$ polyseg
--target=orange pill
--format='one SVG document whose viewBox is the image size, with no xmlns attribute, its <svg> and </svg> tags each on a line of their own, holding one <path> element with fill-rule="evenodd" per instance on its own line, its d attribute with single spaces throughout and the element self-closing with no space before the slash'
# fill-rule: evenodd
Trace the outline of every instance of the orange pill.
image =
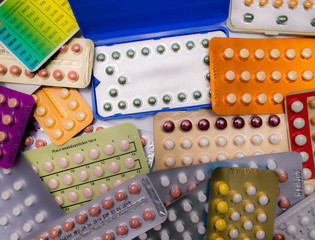
<svg viewBox="0 0 315 240">
<path fill-rule="evenodd" d="M 10 100 L 9 98 L 8 105 L 10 108 L 18 108 L 20 104 L 19 100 L 18 100 L 15 98 L 11 98 Z"/>
<path fill-rule="evenodd" d="M 53 239 L 57 238 L 59 236 L 61 232 L 59 228 L 54 228 L 50 230 L 49 233 L 49 237 Z"/>
<path fill-rule="evenodd" d="M 1 64 L 0 65 L 0 75 L 4 75 L 7 71 L 7 67 Z"/>
<path fill-rule="evenodd" d="M 14 65 L 15 66 L 11 66 L 9 70 L 12 75 L 17 75 L 15 76 L 20 75 L 21 71 L 21 70 L 18 66 Z"/>
<path fill-rule="evenodd" d="M 116 193 L 115 197 L 117 201 L 121 201 L 125 200 L 126 196 L 126 194 L 124 192 L 120 191 Z"/>
<path fill-rule="evenodd" d="M 181 190 L 177 187 L 179 186 L 173 186 L 170 191 L 171 196 L 175 199 L 179 198 L 181 195 Z"/>
<path fill-rule="evenodd" d="M 126 234 L 128 230 L 126 226 L 122 225 L 121 225 L 117 227 L 116 230 L 117 234 L 120 236 L 122 236 Z"/>
<path fill-rule="evenodd" d="M 24 72 L 27 77 L 32 78 L 36 75 L 35 74 L 34 72 L 31 72 L 27 70 L 24 71 Z"/>
<path fill-rule="evenodd" d="M 141 224 L 139 219 L 137 218 L 132 218 L 129 222 L 130 227 L 134 229 L 138 228 L 140 225 Z"/>
<path fill-rule="evenodd" d="M 93 125 L 88 125 L 90 126 L 87 126 L 84 130 L 85 133 L 89 133 L 93 131 L 94 128 Z"/>
<path fill-rule="evenodd" d="M 86 222 L 87 218 L 88 217 L 84 214 L 80 214 L 76 216 L 76 222 L 79 224 L 84 224 Z"/>
<path fill-rule="evenodd" d="M 248 6 L 250 6 L 253 2 L 253 0 L 245 0 L 245 4 Z"/>
<path fill-rule="evenodd" d="M 67 232 L 72 230 L 74 226 L 74 225 L 72 221 L 67 221 L 65 222 L 64 222 L 62 226 L 63 230 Z"/>
<path fill-rule="evenodd" d="M 100 211 L 99 207 L 95 206 L 91 207 L 89 210 L 89 214 L 93 217 L 97 216 L 98 214 L 99 216 Z"/>
<path fill-rule="evenodd" d="M 47 69 L 41 69 L 38 73 L 39 76 L 44 78 L 48 77 L 49 73 Z"/>
<path fill-rule="evenodd" d="M 304 7 L 307 8 L 311 8 L 313 6 L 313 2 L 310 0 L 306 0 L 304 3 Z"/>
<path fill-rule="evenodd" d="M 37 240 L 47 240 L 47 237 L 41 236 L 40 236 L 35 239 Z"/>
<path fill-rule="evenodd" d="M 46 146 L 46 142 L 45 141 L 40 139 L 41 140 L 37 140 L 35 144 L 36 148 L 40 148 L 41 147 Z"/>
<path fill-rule="evenodd" d="M 53 75 L 54 79 L 59 80 L 61 80 L 63 78 L 63 74 L 61 70 L 55 70 L 53 73 Z"/>
<path fill-rule="evenodd" d="M 8 134 L 6 132 L 2 131 L 0 131 L 0 142 L 3 142 L 7 140 L 8 138 Z"/>
<path fill-rule="evenodd" d="M 146 142 L 146 139 L 143 137 L 140 138 L 142 146 L 145 146 Z"/>
<path fill-rule="evenodd" d="M 2 123 L 5 125 L 11 125 L 12 124 L 14 119 L 13 118 L 12 116 L 8 115 L 4 115 L 2 118 Z"/>
<path fill-rule="evenodd" d="M 102 240 L 114 240 L 114 234 L 112 233 L 108 233 L 110 232 L 106 233 L 103 235 Z"/>
<path fill-rule="evenodd" d="M 283 4 L 283 0 L 275 0 L 274 3 L 274 7 L 278 8 L 282 6 Z"/>
<path fill-rule="evenodd" d="M 140 187 L 136 184 L 131 184 L 129 188 L 129 190 L 131 194 L 135 194 L 139 193 L 140 189 Z"/>
<path fill-rule="evenodd" d="M 75 44 L 71 47 L 71 50 L 76 53 L 79 53 L 81 50 L 81 45 L 77 43 Z"/>
<path fill-rule="evenodd" d="M 97 131 L 103 130 L 105 128 L 103 127 L 97 127 L 96 130 Z"/>
<path fill-rule="evenodd" d="M 107 210 L 111 209 L 113 205 L 113 201 L 110 199 L 105 199 L 102 204 L 103 208 Z"/>
<path fill-rule="evenodd" d="M 289 7 L 294 8 L 298 5 L 298 1 L 296 0 L 290 0 L 289 5 Z"/>
<path fill-rule="evenodd" d="M 260 2 L 259 2 L 261 6 L 265 6 L 268 2 L 268 0 L 260 0 Z"/>
<path fill-rule="evenodd" d="M 151 221 L 154 217 L 154 213 L 150 210 L 146 210 L 143 215 L 144 220 L 149 221 Z"/>
<path fill-rule="evenodd" d="M 62 53 L 66 53 L 68 49 L 68 46 L 66 44 L 64 45 L 60 48 L 60 52 Z"/>
</svg>

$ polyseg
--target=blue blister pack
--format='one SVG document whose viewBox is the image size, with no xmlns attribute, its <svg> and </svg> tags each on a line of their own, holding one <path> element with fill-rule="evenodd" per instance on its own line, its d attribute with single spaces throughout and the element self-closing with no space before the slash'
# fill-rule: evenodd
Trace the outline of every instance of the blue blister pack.
<svg viewBox="0 0 315 240">
<path fill-rule="evenodd" d="M 126 117 L 140 117 L 161 111 L 178 110 L 194 110 L 210 105 L 210 83 L 208 49 L 209 39 L 213 37 L 225 37 L 229 34 L 225 27 L 215 25 L 225 21 L 228 15 L 229 0 L 216 1 L 212 0 L 185 1 L 175 0 L 162 0 L 157 3 L 140 0 L 114 2 L 95 1 L 69 0 L 70 4 L 78 22 L 82 33 L 85 37 L 93 40 L 96 46 L 91 92 L 92 90 L 93 113 L 96 118 L 103 119 L 108 119 Z"/>
</svg>

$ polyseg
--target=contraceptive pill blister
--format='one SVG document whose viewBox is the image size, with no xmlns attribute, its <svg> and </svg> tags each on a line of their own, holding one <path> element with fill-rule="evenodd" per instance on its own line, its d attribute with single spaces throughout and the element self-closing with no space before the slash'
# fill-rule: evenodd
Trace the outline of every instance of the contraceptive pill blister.
<svg viewBox="0 0 315 240">
<path fill-rule="evenodd" d="M 285 213 L 275 219 L 274 228 L 273 240 L 293 240 L 297 239 L 310 240 L 315 240 L 315 228 L 314 224 L 315 218 L 315 192 L 308 197 L 301 201 Z"/>
<path fill-rule="evenodd" d="M 67 239 L 97 240 L 104 239 L 108 240 L 121 239 L 132 239 L 165 221 L 167 217 L 167 212 L 154 189 L 148 177 L 144 174 L 140 174 L 130 179 L 116 188 L 111 190 L 63 217 L 44 227 L 44 228 L 28 237 L 24 240 L 33 240 L 56 239 L 60 240 Z"/>
<path fill-rule="evenodd" d="M 33 94 L 36 106 L 35 107 L 34 116 L 51 140 L 56 145 L 62 145 L 82 130 L 92 122 L 93 118 L 92 112 L 87 104 L 76 89 L 71 89 L 55 87 L 42 87 Z"/>
<path fill-rule="evenodd" d="M 54 197 L 57 202 L 66 213 L 70 212 L 87 202 L 115 187 L 119 185 L 124 181 L 140 173 L 148 173 L 149 171 L 137 128 L 132 124 L 126 123 L 74 138 L 70 140 L 65 144 L 61 146 L 50 145 L 29 151 L 23 153 L 45 185 Z"/>
<path fill-rule="evenodd" d="M 209 63 L 208 51 L 209 39 L 213 37 L 225 37 L 225 33 L 221 31 L 214 31 L 203 34 L 194 34 L 163 38 L 156 40 L 150 40 L 133 42 L 118 44 L 110 46 L 101 46 L 95 48 L 95 56 L 92 85 L 92 91 L 94 115 L 98 118 L 105 119 L 133 116 L 141 116 L 162 111 L 193 108 L 198 109 L 203 106 L 209 106 L 210 99 L 209 92 L 209 83 L 210 77 L 208 65 Z"/>
<path fill-rule="evenodd" d="M 1 118 L 0 127 L 0 167 L 5 168 L 10 168 L 14 162 L 17 153 L 22 139 L 25 128 L 33 107 L 34 100 L 32 96 L 0 86 L 0 120 Z"/>
<path fill-rule="evenodd" d="M 261 114 L 284 113 L 283 102 L 286 95 L 291 92 L 296 91 L 315 88 L 315 81 L 314 77 L 315 69 L 315 59 L 313 56 L 315 40 L 311 38 L 296 38 L 258 39 L 224 38 L 215 38 L 210 40 L 209 49 L 210 68 L 211 78 L 211 93 L 212 107 L 214 112 L 221 115 L 230 114 Z"/>
<path fill-rule="evenodd" d="M 296 35 L 315 35 L 315 12 L 313 4 L 314 0 L 245 0 L 241 1 L 239 0 L 232 0 L 230 3 L 230 7 L 229 18 L 227 22 L 228 27 L 233 31 L 250 32 L 254 32 L 263 33 L 269 35 L 287 34 Z"/>
<path fill-rule="evenodd" d="M 206 239 L 256 239 L 260 240 L 265 239 L 272 239 L 273 227 L 275 215 L 277 188 L 277 184 L 279 180 L 278 174 L 273 171 L 261 169 L 257 169 L 220 167 L 214 170 L 211 177 L 209 196 L 209 203 Z"/>
<path fill-rule="evenodd" d="M 35 72 L 30 72 L 13 56 L 0 45 L 0 82 L 27 84 L 64 87 L 75 88 L 85 88 L 90 84 L 93 63 L 94 51 L 94 44 L 91 40 L 82 38 L 74 38 L 61 47 L 59 51 L 38 70 Z"/>
<path fill-rule="evenodd" d="M 42 228 L 51 222 L 65 215 L 40 180 L 22 154 L 19 153 L 13 166 L 8 169 L 1 169 L 0 172 L 0 223 L 0 231 L 1 239 L 14 240 L 21 240 L 28 235 Z"/>
<path fill-rule="evenodd" d="M 289 150 L 287 138 L 287 133 L 284 114 L 270 115 L 251 115 L 219 116 L 209 110 L 201 110 L 193 111 L 179 111 L 158 113 L 154 118 L 154 140 L 156 152 L 155 166 L 157 170 L 208 162 L 261 154 L 280 152 L 286 152 Z"/>
</svg>

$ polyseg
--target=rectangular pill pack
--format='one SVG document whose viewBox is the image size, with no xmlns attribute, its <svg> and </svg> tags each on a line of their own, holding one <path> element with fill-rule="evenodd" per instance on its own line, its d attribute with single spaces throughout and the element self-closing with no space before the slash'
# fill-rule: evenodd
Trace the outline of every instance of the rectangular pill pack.
<svg viewBox="0 0 315 240">
<path fill-rule="evenodd" d="M 179 111 L 158 113 L 154 118 L 154 140 L 156 152 L 155 168 L 158 170 L 189 165 L 194 164 L 210 162 L 255 155 L 260 154 L 265 154 L 277 152 L 287 152 L 289 149 L 288 145 L 286 123 L 284 114 L 270 115 L 248 115 L 218 116 L 211 110 L 202 110 L 193 111 Z"/>
<path fill-rule="evenodd" d="M 214 169 L 218 167 L 230 167 L 255 168 L 273 170 L 277 172 L 280 178 L 277 199 L 276 214 L 274 215 L 278 216 L 303 199 L 304 199 L 304 188 L 303 181 L 302 158 L 297 152 L 287 152 L 285 153 L 278 153 L 252 156 L 222 161 L 199 164 L 151 172 L 148 175 L 164 204 L 167 206 L 206 180 L 210 178 Z"/>
<path fill-rule="evenodd" d="M 87 104 L 76 89 L 71 89 L 56 87 L 42 87 L 33 94 L 35 101 L 35 107 L 34 116 L 50 139 L 55 145 L 62 145 L 90 124 L 93 120 L 93 116 L 92 112 Z"/>
<path fill-rule="evenodd" d="M 315 179 L 315 161 L 314 157 L 315 143 L 315 136 L 314 132 L 315 128 L 315 90 L 306 90 L 305 91 L 295 92 L 289 93 L 286 98 L 285 101 L 286 118 L 288 127 L 289 137 L 290 150 L 299 152 L 303 156 L 304 178 L 306 180 L 311 179 Z"/>
<path fill-rule="evenodd" d="M 284 113 L 283 102 L 286 95 L 291 92 L 315 88 L 314 71 L 315 59 L 312 55 L 315 50 L 314 46 L 315 40 L 311 38 L 263 39 L 225 38 L 214 38 L 210 40 L 209 49 L 210 68 L 211 82 L 211 98 L 213 111 L 217 114 L 225 115 L 242 114 L 259 114 Z"/>
<path fill-rule="evenodd" d="M 278 240 L 290 240 L 301 239 L 310 240 L 315 239 L 315 229 L 314 225 L 315 215 L 315 192 L 308 197 L 301 201 L 285 213 L 275 219 L 274 228 L 274 232 L 273 239 Z"/>
<path fill-rule="evenodd" d="M 138 131 L 134 125 L 129 123 L 125 123 L 71 139 L 65 144 L 61 146 L 51 145 L 28 151 L 23 153 L 25 157 L 30 163 L 36 172 L 62 209 L 67 213 L 72 211 L 87 202 L 115 187 L 132 177 L 140 173 L 149 173 L 149 168 L 143 150 Z"/>
<path fill-rule="evenodd" d="M 313 5 L 313 1 L 309 0 L 304 1 L 292 0 L 247 0 L 243 1 L 235 0 L 231 0 L 230 6 L 229 17 L 227 24 L 228 28 L 233 31 L 242 32 L 250 32 L 263 33 L 269 35 L 287 34 L 290 35 L 306 35 L 315 36 L 315 13 Z"/>
<path fill-rule="evenodd" d="M 111 190 L 63 217 L 46 226 L 39 231 L 24 239 L 31 240 L 54 239 L 65 239 L 69 240 L 74 239 L 90 240 L 105 239 L 132 239 L 165 221 L 167 217 L 167 212 L 154 189 L 150 181 L 146 175 L 140 174 L 125 182 L 116 188 Z"/>
<path fill-rule="evenodd" d="M 27 84 L 63 87 L 76 88 L 85 88 L 90 84 L 94 55 L 94 44 L 90 39 L 76 38 L 72 38 L 68 43 L 64 44 L 56 54 L 50 58 L 37 72 L 30 72 L 21 65 L 18 60 L 2 47 L 0 45 L 0 82 Z"/>
<path fill-rule="evenodd" d="M 260 240 L 265 239 L 272 239 L 273 227 L 275 215 L 276 200 L 279 177 L 277 173 L 271 170 L 228 167 L 221 167 L 215 169 L 212 174 L 211 178 L 209 194 L 209 202 L 207 228 L 207 232 L 206 239 L 256 239 Z"/>
<path fill-rule="evenodd" d="M 42 228 L 51 222 L 65 215 L 40 180 L 30 165 L 23 156 L 23 155 L 19 153 L 13 166 L 8 169 L 0 169 L 0 190 L 1 194 L 0 205 L 0 231 L 1 239 L 15 239 L 19 240 L 36 231 Z"/>
<path fill-rule="evenodd" d="M 21 142 L 25 128 L 33 107 L 34 100 L 32 96 L 0 86 L 0 116 L 1 120 L 0 125 L 0 167 L 5 168 L 10 168 L 13 164 Z"/>
</svg>

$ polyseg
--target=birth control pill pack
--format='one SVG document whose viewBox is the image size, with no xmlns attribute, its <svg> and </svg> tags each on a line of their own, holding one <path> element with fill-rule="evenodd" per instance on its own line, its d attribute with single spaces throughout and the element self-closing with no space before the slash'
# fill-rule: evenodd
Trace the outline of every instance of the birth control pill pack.
<svg viewBox="0 0 315 240">
<path fill-rule="evenodd" d="M 92 112 L 87 104 L 76 89 L 72 89 L 56 87 L 42 87 L 33 94 L 36 106 L 35 107 L 34 116 L 50 139 L 55 145 L 62 145 L 90 124 L 93 120 L 93 116 Z"/>
<path fill-rule="evenodd" d="M 267 39 L 218 38 L 214 38 L 210 40 L 209 49 L 210 68 L 211 78 L 211 93 L 212 107 L 215 113 L 223 115 L 226 114 L 255 114 L 284 113 L 283 102 L 286 95 L 291 92 L 315 88 L 315 59 L 313 56 L 315 39 L 309 38 Z"/>
<path fill-rule="evenodd" d="M 275 219 L 273 240 L 291 240 L 300 239 L 311 240 L 315 239 L 315 229 L 314 225 L 315 217 L 315 192 L 308 197 L 301 201 L 285 213 Z"/>
<path fill-rule="evenodd" d="M 0 169 L 0 177 L 1 181 L 0 186 L 0 191 L 1 197 L 0 202 L 0 231 L 1 239 L 16 240 L 20 240 L 45 226 L 51 222 L 65 215 L 40 180 L 22 154 L 19 153 L 15 162 L 11 169 Z"/>
<path fill-rule="evenodd" d="M 275 214 L 276 198 L 279 178 L 277 173 L 271 170 L 228 167 L 222 167 L 214 169 L 211 178 L 209 194 L 209 202 L 207 228 L 207 239 L 236 239 L 272 239 L 273 227 Z"/>
<path fill-rule="evenodd" d="M 312 0 L 247 0 L 243 1 L 235 0 L 231 0 L 230 7 L 229 18 L 227 22 L 228 27 L 233 31 L 252 32 L 263 33 L 269 35 L 287 34 L 294 35 L 315 35 L 315 12 Z"/>
<path fill-rule="evenodd" d="M 311 179 L 315 179 L 315 160 L 314 156 L 315 144 L 315 90 L 305 90 L 307 91 L 293 92 L 288 95 L 285 100 L 285 107 L 288 127 L 289 133 L 289 139 L 290 147 L 291 151 L 296 151 L 300 153 L 303 157 L 304 177 L 305 180 Z"/>
<path fill-rule="evenodd" d="M 0 45 L 0 81 L 3 82 L 38 85 L 79 88 L 84 88 L 88 86 L 91 79 L 94 51 L 94 45 L 92 41 L 88 39 L 78 38 L 74 38 L 60 48 L 60 49 L 45 65 L 35 72 L 30 72 L 13 56 Z"/>
<path fill-rule="evenodd" d="M 27 130 L 24 135 L 24 138 L 20 147 L 21 151 L 26 151 L 42 147 L 51 144 L 51 142 L 47 135 L 37 121 L 34 119 L 28 123 Z M 150 169 L 152 169 L 154 161 L 154 140 L 153 133 L 146 131 L 138 129 L 140 136 L 141 143 L 143 147 L 147 160 Z M 93 119 L 93 122 L 77 135 L 78 136 L 93 132 L 99 131 L 105 128 L 116 126 L 118 124 L 108 121 L 104 121 L 96 119 Z"/>
<path fill-rule="evenodd" d="M 140 174 L 122 184 L 118 187 L 102 195 L 72 212 L 48 225 L 39 231 L 26 238 L 25 240 L 46 239 L 69 239 L 67 240 L 76 239 L 88 240 L 105 239 L 111 240 L 116 239 L 132 239 L 154 227 L 165 221 L 167 217 L 167 212 L 154 189 L 150 181 L 146 175 Z"/>
<path fill-rule="evenodd" d="M 14 162 L 17 153 L 22 139 L 25 128 L 33 107 L 34 100 L 32 96 L 0 86 L 0 120 L 1 118 L 0 127 L 0 167 L 5 168 L 10 168 Z"/>
<path fill-rule="evenodd" d="M 284 114 L 270 115 L 245 115 L 221 116 L 217 115 L 211 110 L 202 110 L 193 111 L 179 111 L 158 113 L 154 118 L 154 132 L 156 155 L 155 166 L 157 170 L 194 164 L 215 161 L 254 155 L 278 152 L 285 152 L 289 150 L 287 136 L 286 122 Z"/>
<path fill-rule="evenodd" d="M 149 171 L 137 128 L 132 124 L 126 123 L 81 136 L 72 139 L 62 146 L 50 145 L 36 149 L 31 150 L 23 153 L 62 209 L 67 213 L 72 211 L 87 202 L 115 187 L 135 175 L 142 173 L 148 173 Z"/>
</svg>

